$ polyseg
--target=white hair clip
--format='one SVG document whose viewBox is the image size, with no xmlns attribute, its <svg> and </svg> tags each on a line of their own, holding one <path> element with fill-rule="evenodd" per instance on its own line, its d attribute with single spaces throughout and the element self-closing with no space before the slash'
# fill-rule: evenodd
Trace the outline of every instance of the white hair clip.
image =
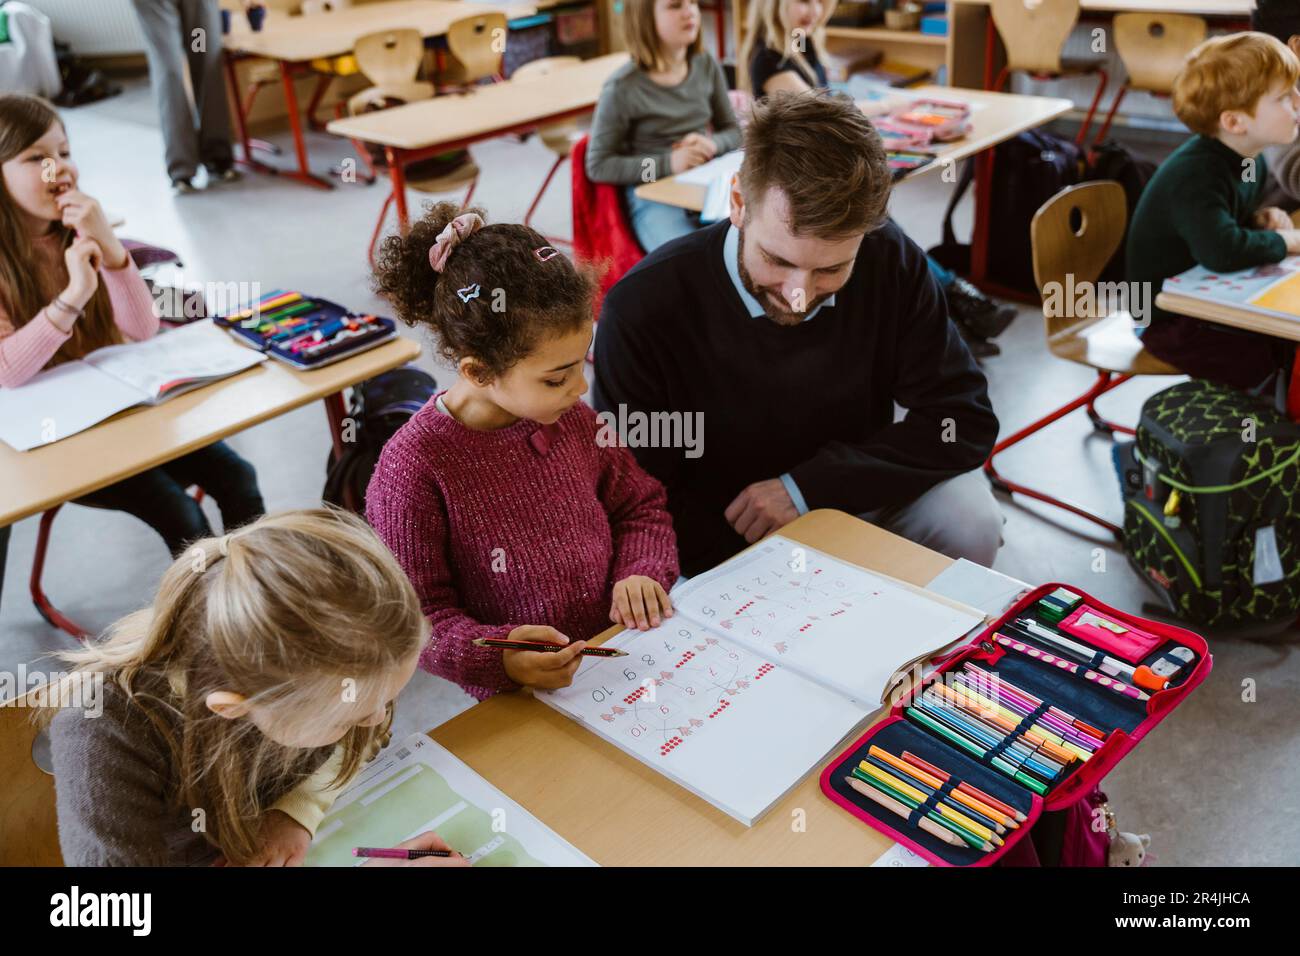
<svg viewBox="0 0 1300 956">
<path fill-rule="evenodd" d="M 463 303 L 468 303 L 471 299 L 476 298 L 480 295 L 481 289 L 478 283 L 456 290 Z"/>
</svg>

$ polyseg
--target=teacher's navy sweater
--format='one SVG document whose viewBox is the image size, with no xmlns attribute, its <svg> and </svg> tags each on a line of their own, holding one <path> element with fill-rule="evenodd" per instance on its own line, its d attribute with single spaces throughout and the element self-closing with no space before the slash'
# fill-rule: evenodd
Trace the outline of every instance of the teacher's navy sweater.
<svg viewBox="0 0 1300 956">
<path fill-rule="evenodd" d="M 790 473 L 809 509 L 834 508 L 856 514 L 910 502 L 939 482 L 981 466 L 998 432 L 984 377 L 950 321 L 942 292 L 928 270 L 924 254 L 892 221 L 864 238 L 849 281 L 808 320 L 790 327 L 748 314 L 723 263 L 723 247 L 729 223 L 724 221 L 659 247 L 616 284 L 605 299 L 595 343 L 594 404 L 603 412 L 628 415 L 673 412 L 702 414 L 702 454 L 691 459 L 683 447 L 632 447 L 637 460 L 666 486 L 683 574 L 695 575 L 741 550 L 747 543 L 725 522 L 724 509 L 749 484 Z M 907 413 L 895 421 L 895 402 Z"/>
</svg>

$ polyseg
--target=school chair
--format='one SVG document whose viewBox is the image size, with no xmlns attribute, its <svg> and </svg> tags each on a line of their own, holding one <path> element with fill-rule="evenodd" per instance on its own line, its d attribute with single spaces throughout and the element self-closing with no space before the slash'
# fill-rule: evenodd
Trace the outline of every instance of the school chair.
<svg viewBox="0 0 1300 956">
<path fill-rule="evenodd" d="M 1097 90 L 1075 141 L 1082 147 L 1108 81 L 1103 58 L 1064 58 L 1060 53 L 1079 18 L 1080 0 L 991 0 L 990 6 L 992 22 L 1002 40 L 1006 53 L 1006 63 L 991 86 L 994 91 L 1001 91 L 1013 72 L 1023 72 L 1038 80 L 1057 80 L 1068 77 L 1095 74 L 1099 77 Z M 985 53 L 990 63 L 993 53 L 991 48 Z"/>
<path fill-rule="evenodd" d="M 58 839 L 55 784 L 53 776 L 37 765 L 33 749 L 39 738 L 49 739 L 32 719 L 38 712 L 42 688 L 36 688 L 16 700 L 0 702 L 0 808 L 0 867 L 63 865 Z"/>
<path fill-rule="evenodd" d="M 30 595 L 36 610 L 47 623 L 80 640 L 89 639 L 93 634 L 61 613 L 52 603 L 44 591 L 42 580 L 52 532 L 52 523 L 63 505 L 57 505 L 41 513 L 29 584 Z M 196 485 L 187 490 L 197 503 L 201 503 L 204 497 L 204 491 Z"/>
<path fill-rule="evenodd" d="M 1203 17 L 1183 14 L 1151 13 L 1122 13 L 1115 15 L 1112 29 L 1115 47 L 1128 75 L 1117 91 L 1105 120 L 1093 143 L 1094 148 L 1104 140 L 1120 103 L 1131 88 L 1164 99 L 1171 95 L 1174 82 L 1188 54 L 1206 38 L 1207 24 Z"/>
<path fill-rule="evenodd" d="M 571 155 L 571 189 L 574 259 L 594 265 L 600 272 L 597 294 L 593 298 L 593 318 L 598 320 L 605 293 L 645 255 L 634 233 L 624 202 L 622 186 L 590 181 L 585 171 L 585 158 L 590 136 L 584 135 L 574 143 Z"/>
<path fill-rule="evenodd" d="M 524 225 L 529 226 L 536 210 L 559 168 L 570 156 L 574 143 L 586 134 L 586 126 L 575 119 L 547 125 L 536 131 L 542 143 L 556 156 L 540 188 L 533 199 L 523 220 Z M 522 65 L 511 74 L 510 82 L 527 82 L 579 64 L 581 60 L 574 56 L 555 56 L 539 58 Z M 546 236 L 551 242 L 571 246 L 572 240 Z"/>
<path fill-rule="evenodd" d="M 446 32 L 447 59 L 438 51 L 437 76 L 439 92 L 457 92 L 484 80 L 501 81 L 508 24 L 506 16 L 500 11 L 461 18 L 450 24 Z"/>
<path fill-rule="evenodd" d="M 995 445 L 983 469 L 995 489 L 1008 494 L 1020 494 L 1065 510 L 1100 525 L 1120 539 L 1123 534 L 1118 526 L 1075 505 L 1004 478 L 994 466 L 996 456 L 1079 408 L 1085 407 L 1095 429 L 1105 434 L 1134 434 L 1134 429 L 1105 420 L 1095 409 L 1096 399 L 1138 375 L 1178 375 L 1180 371 L 1146 352 L 1133 328 L 1133 316 L 1126 310 L 1103 310 L 1099 295 L 1093 297 L 1098 307 L 1085 315 L 1052 315 L 1054 309 L 1044 308 L 1046 338 L 1049 351 L 1055 357 L 1094 369 L 1098 378 L 1083 394 Z M 1054 296 L 1064 302 L 1066 291 L 1095 283 L 1124 238 L 1127 219 L 1126 195 L 1120 183 L 1105 179 L 1068 187 L 1043 204 L 1031 222 L 1031 242 L 1035 281 L 1045 301 Z"/>
<path fill-rule="evenodd" d="M 352 95 L 346 105 L 347 112 L 353 116 L 394 105 L 394 101 L 404 103 L 432 98 L 435 91 L 434 84 L 417 79 L 424 55 L 423 39 L 417 29 L 400 29 L 366 35 L 356 41 L 354 52 L 361 72 L 376 85 Z M 477 183 L 479 169 L 472 159 L 468 159 L 450 170 L 422 174 L 418 166 L 407 167 L 407 185 L 418 191 L 430 193 L 448 192 L 468 187 L 462 206 L 468 205 Z M 368 247 L 368 258 L 373 267 L 375 250 L 390 208 L 395 199 L 391 189 L 383 204 Z M 354 139 L 352 143 L 368 174 L 368 181 L 373 182 L 379 171 L 366 144 Z"/>
</svg>

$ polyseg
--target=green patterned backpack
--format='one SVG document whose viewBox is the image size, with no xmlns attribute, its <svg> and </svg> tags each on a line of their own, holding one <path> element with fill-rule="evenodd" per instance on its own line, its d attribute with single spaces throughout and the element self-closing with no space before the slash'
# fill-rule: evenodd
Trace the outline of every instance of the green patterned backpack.
<svg viewBox="0 0 1300 956">
<path fill-rule="evenodd" d="M 1124 533 L 1126 550 L 1133 564 L 1164 595 L 1173 613 L 1190 622 L 1207 626 L 1224 626 L 1273 621 L 1295 616 L 1300 608 L 1300 429 L 1267 403 L 1223 386 L 1192 379 L 1152 395 L 1143 406 L 1134 453 L 1142 478 L 1126 489 Z"/>
</svg>

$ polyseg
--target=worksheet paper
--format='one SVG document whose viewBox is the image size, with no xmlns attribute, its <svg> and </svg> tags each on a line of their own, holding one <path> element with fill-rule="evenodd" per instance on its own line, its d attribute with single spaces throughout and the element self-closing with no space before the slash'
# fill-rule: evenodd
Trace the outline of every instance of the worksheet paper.
<svg viewBox="0 0 1300 956">
<path fill-rule="evenodd" d="M 383 752 L 345 789 L 319 827 L 304 862 L 310 866 L 355 866 L 366 861 L 351 855 L 355 847 L 392 847 L 431 829 L 475 866 L 592 866 L 596 864 L 425 734 L 413 734 L 400 744 Z"/>
<path fill-rule="evenodd" d="M 673 592 L 674 608 L 707 628 L 812 681 L 873 708 L 882 701 L 895 672 L 953 642 L 983 620 L 975 609 L 945 600 L 839 560 L 776 534 L 712 570 L 681 584 Z"/>
<path fill-rule="evenodd" d="M 746 825 L 752 825 L 843 741 L 882 701 L 896 671 L 953 641 L 982 620 L 978 612 L 934 598 L 775 535 L 718 568 L 673 589 L 675 615 L 649 631 L 623 631 L 603 645 L 628 651 L 626 658 L 585 658 L 569 688 L 537 693 L 539 698 Z"/>
</svg>

